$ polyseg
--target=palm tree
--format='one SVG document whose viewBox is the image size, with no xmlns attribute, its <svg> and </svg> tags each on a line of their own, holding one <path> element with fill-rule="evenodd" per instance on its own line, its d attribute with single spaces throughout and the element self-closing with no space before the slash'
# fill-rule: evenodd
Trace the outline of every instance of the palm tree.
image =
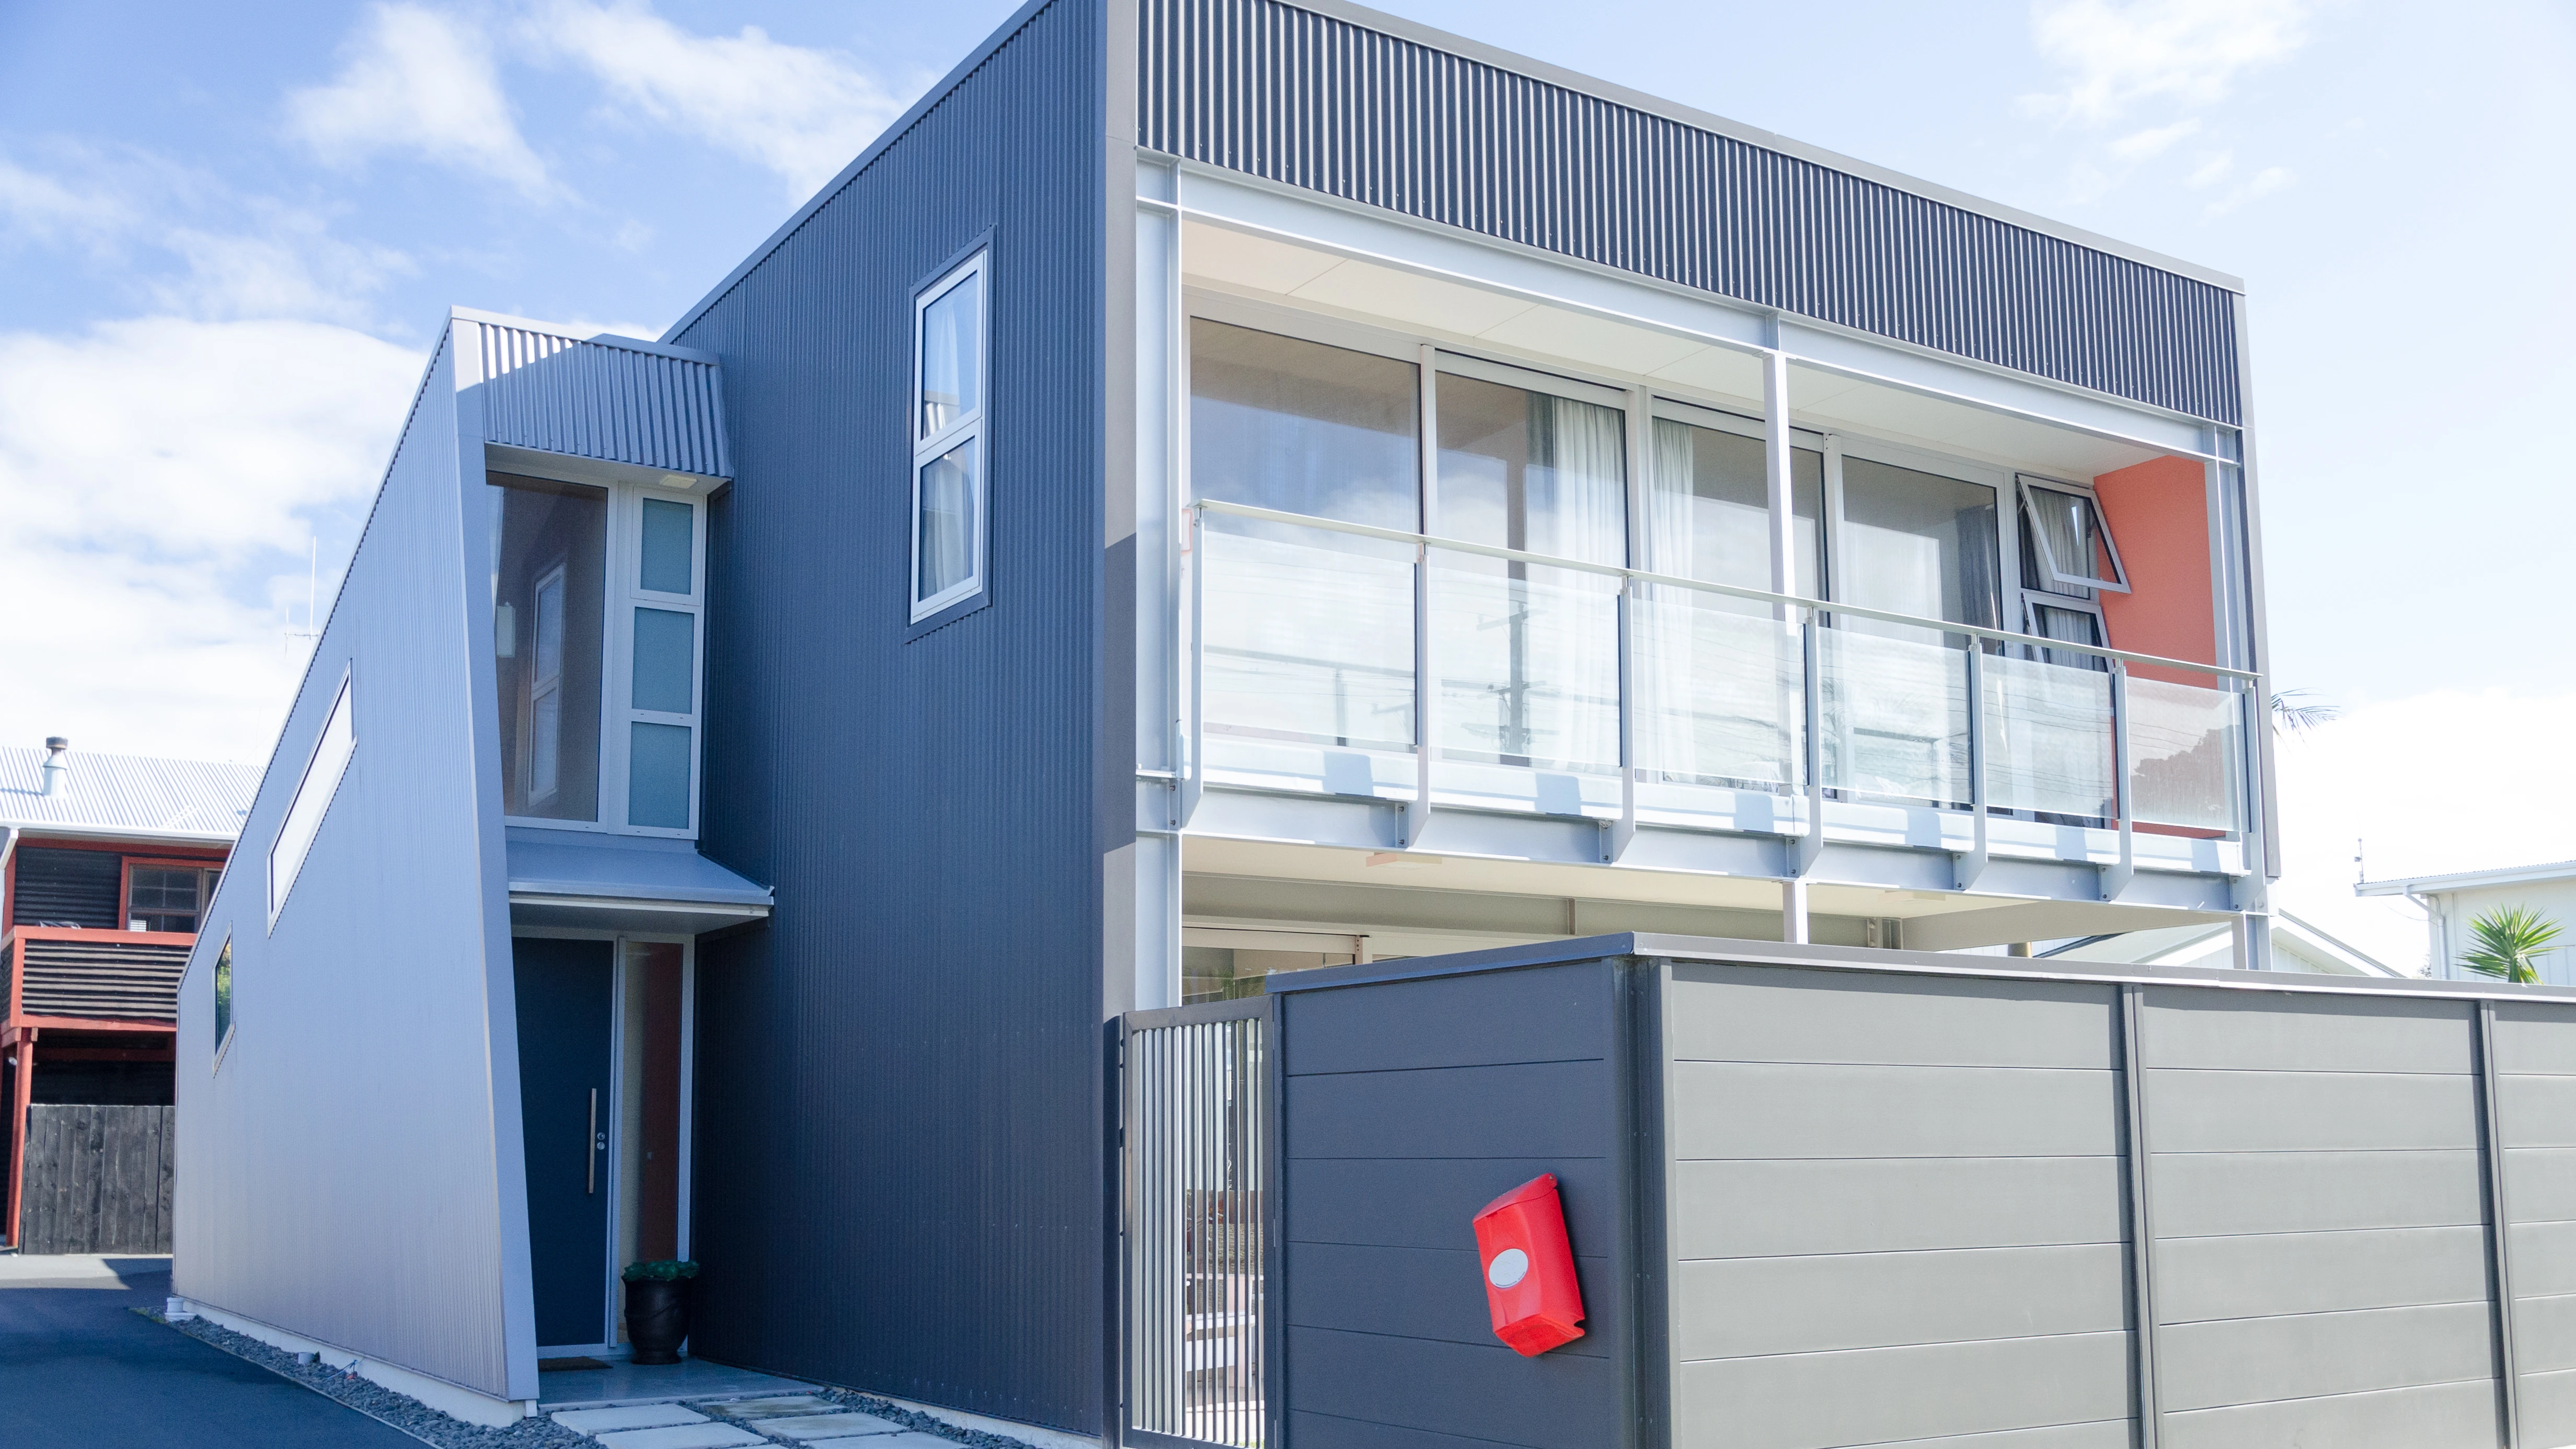
<svg viewBox="0 0 2576 1449">
<path fill-rule="evenodd" d="M 2268 701 L 2275 730 L 2286 736 L 2303 736 L 2319 726 L 2338 718 L 2342 712 L 2339 706 L 2323 702 L 2299 702 L 2312 691 L 2304 689 L 2292 689 L 2273 693 Z"/>
<path fill-rule="evenodd" d="M 2559 925 L 2527 906 L 2500 907 L 2474 918 L 2470 928 L 2477 945 L 2462 956 L 2462 965 L 2479 973 L 2515 983 L 2538 984 L 2537 957 L 2552 947 L 2562 933 Z"/>
</svg>

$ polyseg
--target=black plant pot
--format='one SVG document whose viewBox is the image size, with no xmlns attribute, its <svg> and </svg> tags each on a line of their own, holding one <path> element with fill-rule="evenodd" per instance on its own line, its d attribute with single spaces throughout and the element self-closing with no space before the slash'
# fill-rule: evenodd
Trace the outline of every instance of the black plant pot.
<svg viewBox="0 0 2576 1449">
<path fill-rule="evenodd" d="M 635 1365 L 667 1365 L 681 1361 L 677 1350 L 687 1336 L 687 1280 L 634 1280 L 626 1283 L 625 1321 Z"/>
</svg>

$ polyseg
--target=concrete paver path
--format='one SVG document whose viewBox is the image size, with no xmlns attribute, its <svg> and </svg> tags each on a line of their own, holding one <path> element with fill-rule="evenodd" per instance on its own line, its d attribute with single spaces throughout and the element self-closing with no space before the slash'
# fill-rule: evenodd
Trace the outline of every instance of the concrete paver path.
<svg viewBox="0 0 2576 1449">
<path fill-rule="evenodd" d="M 168 1294 L 167 1259 L 27 1258 L 0 1255 L 0 1444 L 13 1449 L 82 1449 L 129 1444 L 184 1449 L 419 1449 L 419 1441 L 263 1369 L 129 1311 L 134 1306 L 159 1306 Z"/>
</svg>

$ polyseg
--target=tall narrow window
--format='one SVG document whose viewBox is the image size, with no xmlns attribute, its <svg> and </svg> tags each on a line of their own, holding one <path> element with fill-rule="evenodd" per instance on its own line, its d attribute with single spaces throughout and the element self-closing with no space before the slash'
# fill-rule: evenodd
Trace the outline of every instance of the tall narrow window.
<svg viewBox="0 0 2576 1449">
<path fill-rule="evenodd" d="M 344 679 L 268 854 L 269 919 L 272 929 L 307 858 L 355 749 L 351 699 L 352 681 Z"/>
<path fill-rule="evenodd" d="M 624 701 L 627 758 L 626 825 L 652 831 L 686 831 L 694 824 L 694 789 L 703 601 L 697 563 L 697 504 L 669 498 L 642 497 L 633 513 L 634 564 L 624 618 L 630 665 Z"/>
<path fill-rule="evenodd" d="M 212 990 L 213 1060 L 215 1067 L 219 1068 L 228 1046 L 232 1030 L 233 983 L 230 941 L 228 936 L 223 943 L 210 973 Z"/>
<path fill-rule="evenodd" d="M 1538 768 L 1607 771 L 1619 766 L 1616 582 L 1607 576 L 1479 555 L 1433 552 L 1433 627 L 1441 674 L 1440 744 L 1453 757 Z M 1607 565 L 1626 564 L 1624 413 L 1604 402 L 1444 372 L 1437 378 L 1436 419 L 1439 455 L 1432 533 L 1471 542 Z"/>
<path fill-rule="evenodd" d="M 602 673 L 608 493 L 601 488 L 494 472 L 486 476 L 492 517 L 494 642 L 505 815 L 571 821 L 598 820 Z"/>
<path fill-rule="evenodd" d="M 911 429 L 913 447 L 911 616 L 916 622 L 983 591 L 986 548 L 986 419 L 987 254 L 980 252 L 921 293 L 915 304 L 915 382 Z"/>
<path fill-rule="evenodd" d="M 1663 779 L 1784 790 L 1798 782 L 1804 674 L 1798 636 L 1765 603 L 1665 585 L 1642 585 L 1633 603 L 1637 763 Z M 1753 425 L 1661 402 L 1652 428 L 1653 452 L 1643 493 L 1642 566 L 1657 573 L 1771 592 L 1771 516 L 1766 447 Z M 1788 593 L 1819 598 L 1823 575 L 1823 453 L 1798 447 L 1792 451 L 1792 556 Z"/>
<path fill-rule="evenodd" d="M 1205 672 L 1202 708 L 1210 732 L 1394 750 L 1411 749 L 1415 739 L 1413 601 L 1415 550 L 1409 545 L 1210 510 L 1204 517 L 1197 562 L 1206 571 L 1200 624 Z M 1417 366 L 1409 362 L 1201 319 L 1191 324 L 1191 483 L 1200 498 L 1414 532 L 1420 520 Z"/>
</svg>

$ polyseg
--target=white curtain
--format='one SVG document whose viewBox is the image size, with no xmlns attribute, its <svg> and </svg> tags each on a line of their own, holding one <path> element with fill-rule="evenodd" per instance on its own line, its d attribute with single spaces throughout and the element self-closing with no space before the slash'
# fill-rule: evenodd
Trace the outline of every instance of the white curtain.
<svg viewBox="0 0 2576 1449">
<path fill-rule="evenodd" d="M 1653 776 L 1685 781 L 1797 783 L 1796 719 L 1803 667 L 1791 632 L 1760 606 L 1674 586 L 1643 585 L 1639 590 L 1633 663 L 1638 700 L 1637 762 Z M 1719 498 L 1701 498 L 1692 428 L 1662 418 L 1654 421 L 1652 466 L 1645 480 L 1641 567 L 1680 577 L 1707 577 L 1705 562 L 1743 554 L 1742 529 L 1768 529 L 1768 515 Z M 1769 578 L 1711 580 L 1769 585 Z"/>
<path fill-rule="evenodd" d="M 1692 719 L 1696 598 L 1691 590 L 1647 584 L 1639 589 L 1633 665 L 1638 707 L 1637 744 L 1639 764 L 1648 770 L 1687 777 L 1702 774 Z M 1640 567 L 1655 573 L 1691 577 L 1696 553 L 1692 433 L 1685 424 L 1659 418 L 1652 423 L 1652 457 L 1645 478 Z"/>
<path fill-rule="evenodd" d="M 1616 579 L 1534 566 L 1522 590 L 1526 625 L 1514 665 L 1525 743 L 1517 753 L 1578 768 L 1616 769 L 1618 758 Z M 1572 399 L 1531 393 L 1525 499 L 1529 550 L 1607 564 L 1627 562 L 1624 415 L 1618 410 Z"/>
<path fill-rule="evenodd" d="M 2028 513 L 2046 553 L 2046 560 L 2060 574 L 2082 578 L 2098 577 L 2098 561 L 2090 506 L 2084 499 L 2051 489 L 2027 487 Z M 2038 581 L 2039 587 L 2055 592 L 2090 598 L 2092 590 L 2043 577 Z"/>
</svg>

